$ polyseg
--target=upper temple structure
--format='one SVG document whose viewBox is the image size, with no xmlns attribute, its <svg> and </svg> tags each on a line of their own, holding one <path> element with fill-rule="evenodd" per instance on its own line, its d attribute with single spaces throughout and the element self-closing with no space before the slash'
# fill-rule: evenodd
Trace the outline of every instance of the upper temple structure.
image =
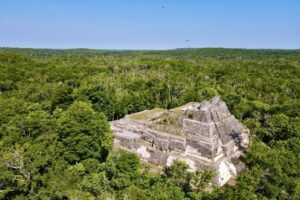
<svg viewBox="0 0 300 200">
<path fill-rule="evenodd" d="M 200 103 L 190 103 L 181 107 L 169 110 L 159 109 L 148 110 L 126 116 L 122 119 L 111 122 L 111 127 L 115 137 L 115 147 L 124 149 L 137 154 L 142 160 L 162 166 L 170 166 L 174 160 L 181 160 L 186 162 L 192 171 L 208 168 L 215 172 L 214 183 L 221 186 L 231 179 L 235 177 L 246 167 L 240 158 L 243 154 L 243 151 L 248 147 L 250 134 L 248 129 L 239 122 L 229 111 L 225 103 L 218 96 L 208 101 L 204 101 Z"/>
</svg>

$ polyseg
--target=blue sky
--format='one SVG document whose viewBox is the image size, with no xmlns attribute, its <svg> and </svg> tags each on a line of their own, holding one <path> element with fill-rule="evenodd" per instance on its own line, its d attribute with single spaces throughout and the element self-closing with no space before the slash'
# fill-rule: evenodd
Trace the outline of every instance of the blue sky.
<svg viewBox="0 0 300 200">
<path fill-rule="evenodd" d="M 83 48 L 106 49 L 166 49 L 190 47 L 260 48 L 276 48 L 287 49 L 300 48 L 300 0 L 0 0 L 0 47 L 59 48 Z"/>
</svg>

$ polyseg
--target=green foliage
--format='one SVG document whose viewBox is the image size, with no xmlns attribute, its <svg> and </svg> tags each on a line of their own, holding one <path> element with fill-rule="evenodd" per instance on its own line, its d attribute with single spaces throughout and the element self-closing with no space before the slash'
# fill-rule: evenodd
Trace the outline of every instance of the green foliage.
<svg viewBox="0 0 300 200">
<path fill-rule="evenodd" d="M 117 165 L 115 166 L 118 171 L 118 173 L 130 174 L 134 174 L 138 172 L 139 168 L 140 162 L 139 158 L 134 154 L 130 154 L 125 151 L 121 150 L 119 150 L 117 154 L 113 156 L 113 162 Z"/>
<path fill-rule="evenodd" d="M 300 103 L 299 99 L 300 89 L 300 55 L 299 51 L 279 50 L 213 49 L 182 49 L 167 51 L 110 51 L 79 49 L 69 50 L 7 49 L 3 47 L 0 51 L 0 199 L 196 199 L 299 199 L 300 193 L 299 164 L 300 144 Z M 153 173 L 139 161 L 137 156 L 123 151 L 111 152 L 113 137 L 107 121 L 121 118 L 128 114 L 154 108 L 173 108 L 189 102 L 201 101 L 219 95 L 227 104 L 232 113 L 250 128 L 254 140 L 250 149 L 245 158 L 248 168 L 238 179 L 236 187 L 220 187 L 211 192 L 208 183 L 212 176 L 212 172 L 206 171 L 191 173 L 185 164 L 177 161 L 160 175 Z"/>
<path fill-rule="evenodd" d="M 196 196 L 201 197 L 201 192 L 202 194 L 207 187 L 210 180 L 211 181 L 213 174 L 211 171 L 205 170 L 201 172 L 200 171 L 192 172 L 188 171 L 188 166 L 185 162 L 181 161 L 175 160 L 172 165 L 172 166 L 166 168 L 165 171 L 166 177 L 168 178 L 168 182 L 182 189 L 188 196 L 197 198 L 196 197 Z"/>
<path fill-rule="evenodd" d="M 268 124 L 269 132 L 270 136 L 268 136 L 277 140 L 280 139 L 289 138 L 289 135 L 286 133 L 288 133 L 289 117 L 283 114 L 276 114 L 278 115 L 273 115 L 269 118 L 267 122 Z"/>
<path fill-rule="evenodd" d="M 201 90 L 200 89 L 200 94 L 203 99 L 210 99 L 216 96 L 218 96 L 218 92 L 213 88 L 205 87 L 207 88 L 205 88 Z"/>
<path fill-rule="evenodd" d="M 106 176 L 104 172 L 100 172 L 102 173 L 92 173 L 85 176 L 84 177 L 82 183 L 81 183 L 84 190 L 89 192 L 95 196 L 99 196 L 103 193 L 105 192 L 109 192 L 111 190 L 110 187 L 110 183 Z"/>
<path fill-rule="evenodd" d="M 103 114 L 95 112 L 90 104 L 83 102 L 75 102 L 64 112 L 63 112 L 57 122 L 59 131 L 58 141 L 62 143 L 61 145 L 61 149 L 63 152 L 62 156 L 71 163 L 78 162 L 89 158 L 93 158 L 101 160 L 105 159 L 109 151 L 112 147 L 113 140 L 113 136 L 106 118 Z"/>
</svg>

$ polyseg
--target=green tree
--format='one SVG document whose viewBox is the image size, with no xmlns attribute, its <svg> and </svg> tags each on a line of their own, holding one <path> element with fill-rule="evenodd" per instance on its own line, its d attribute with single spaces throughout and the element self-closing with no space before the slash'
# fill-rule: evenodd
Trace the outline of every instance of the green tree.
<svg viewBox="0 0 300 200">
<path fill-rule="evenodd" d="M 57 122 L 59 133 L 58 139 L 60 143 L 59 147 L 61 147 L 62 154 L 65 159 L 70 163 L 74 163 L 90 158 L 94 158 L 99 160 L 103 160 L 107 157 L 108 151 L 112 148 L 113 140 L 113 136 L 106 118 L 103 113 L 98 113 L 94 111 L 91 104 L 84 102 L 75 102 L 64 112 L 61 115 Z"/>
<path fill-rule="evenodd" d="M 102 173 L 92 173 L 85 176 L 84 177 L 82 183 L 81 183 L 84 190 L 89 192 L 95 196 L 100 196 L 102 193 L 111 191 L 111 189 L 109 183 L 110 183 L 105 174 L 105 172 L 100 172 Z"/>
</svg>

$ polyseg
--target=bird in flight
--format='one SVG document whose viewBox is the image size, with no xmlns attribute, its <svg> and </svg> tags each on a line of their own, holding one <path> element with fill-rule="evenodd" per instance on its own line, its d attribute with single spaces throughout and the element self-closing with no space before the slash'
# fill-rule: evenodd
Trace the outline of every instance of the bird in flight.
<svg viewBox="0 0 300 200">
<path fill-rule="evenodd" d="M 191 40 L 186 40 L 186 42 L 189 42 Z"/>
</svg>

